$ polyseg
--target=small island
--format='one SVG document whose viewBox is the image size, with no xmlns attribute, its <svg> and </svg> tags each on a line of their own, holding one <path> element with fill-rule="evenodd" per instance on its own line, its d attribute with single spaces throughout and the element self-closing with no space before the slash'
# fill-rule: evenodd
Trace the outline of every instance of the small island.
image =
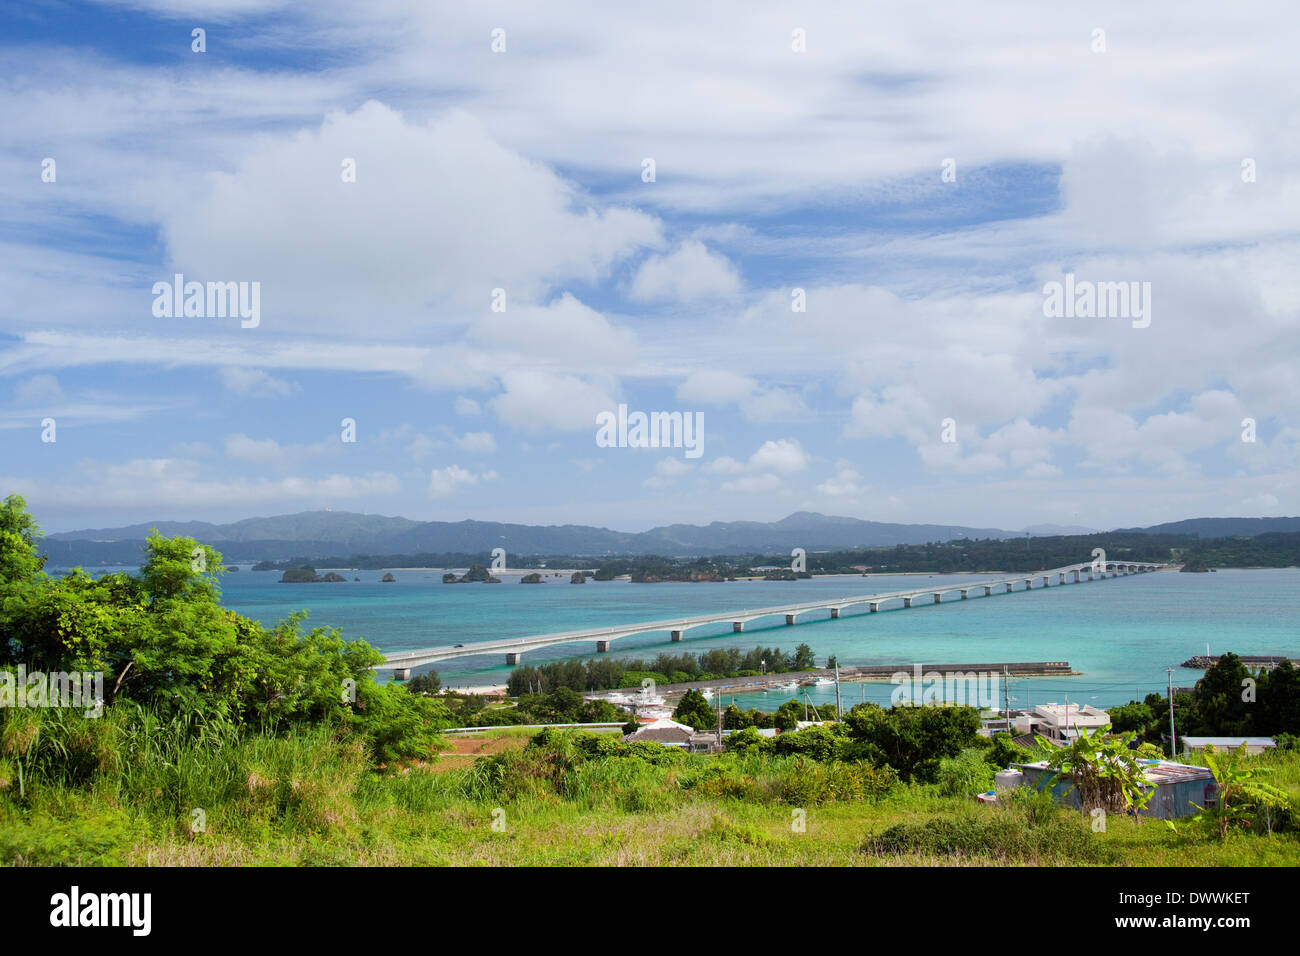
<svg viewBox="0 0 1300 956">
<path fill-rule="evenodd" d="M 574 571 L 569 582 L 572 584 L 584 584 L 586 580 L 585 574 L 581 571 Z"/>
<path fill-rule="evenodd" d="M 464 575 L 459 577 L 453 572 L 444 573 L 441 581 L 445 584 L 453 584 L 477 582 L 490 583 L 501 583 L 500 580 L 491 575 L 486 568 L 480 565 L 472 565 Z"/>
<path fill-rule="evenodd" d="M 395 583 L 396 579 L 391 572 L 385 574 L 381 579 L 381 583 Z M 444 582 L 445 584 L 445 577 Z"/>
<path fill-rule="evenodd" d="M 322 576 L 318 576 L 314 568 L 307 566 L 306 567 L 290 568 L 284 571 L 280 583 L 327 583 L 346 582 L 346 578 L 332 571 Z"/>
<path fill-rule="evenodd" d="M 521 577 L 520 583 L 525 584 L 539 584 L 544 582 L 540 573 L 534 572 Z"/>
</svg>

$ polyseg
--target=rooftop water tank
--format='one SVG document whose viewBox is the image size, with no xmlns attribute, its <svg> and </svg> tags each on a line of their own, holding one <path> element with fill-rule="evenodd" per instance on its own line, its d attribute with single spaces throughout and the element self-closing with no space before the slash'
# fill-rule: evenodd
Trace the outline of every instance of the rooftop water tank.
<svg viewBox="0 0 1300 956">
<path fill-rule="evenodd" d="M 1020 770 L 1014 769 L 1006 769 L 995 774 L 995 790 L 1012 789 L 1022 786 L 1024 778 L 1023 774 Z"/>
</svg>

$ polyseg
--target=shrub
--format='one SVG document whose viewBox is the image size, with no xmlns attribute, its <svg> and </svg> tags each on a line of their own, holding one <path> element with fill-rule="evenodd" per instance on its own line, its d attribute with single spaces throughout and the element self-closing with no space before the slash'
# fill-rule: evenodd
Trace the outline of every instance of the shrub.
<svg viewBox="0 0 1300 956">
<path fill-rule="evenodd" d="M 956 757 L 943 759 L 940 763 L 936 781 L 942 794 L 955 797 L 973 797 L 976 793 L 986 792 L 994 787 L 996 769 L 984 759 L 984 755 L 979 749 L 970 748 Z"/>
<path fill-rule="evenodd" d="M 913 854 L 925 856 L 952 856 L 990 858 L 1001 861 L 1078 862 L 1099 863 L 1109 861 L 1111 855 L 1104 845 L 1094 839 L 1088 827 L 1075 816 L 1056 818 L 1033 824 L 1017 813 L 991 808 L 988 814 L 973 812 L 954 817 L 941 817 L 921 823 L 896 824 L 865 840 L 861 852 L 877 855 Z"/>
</svg>

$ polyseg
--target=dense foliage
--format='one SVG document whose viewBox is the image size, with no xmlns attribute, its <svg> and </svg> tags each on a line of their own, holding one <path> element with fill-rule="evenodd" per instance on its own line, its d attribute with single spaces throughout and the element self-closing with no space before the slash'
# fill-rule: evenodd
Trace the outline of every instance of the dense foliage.
<svg viewBox="0 0 1300 956">
<path fill-rule="evenodd" d="M 1252 672 L 1235 653 L 1227 653 L 1212 665 L 1197 683 L 1192 693 L 1174 693 L 1175 728 L 1178 736 L 1273 736 L 1279 734 L 1300 734 L 1300 672 L 1288 660 L 1271 670 Z M 1135 732 L 1141 740 L 1156 743 L 1167 739 L 1169 731 L 1169 700 L 1164 695 L 1150 694 L 1142 703 L 1134 702 L 1108 709 L 1115 730 Z"/>
<path fill-rule="evenodd" d="M 40 531 L 19 496 L 9 496 L 0 508 L 0 668 L 24 665 L 29 673 L 101 673 L 105 710 L 128 704 L 162 721 L 181 720 L 282 734 L 297 726 L 321 725 L 361 737 L 379 763 L 429 754 L 448 715 L 439 701 L 409 694 L 401 686 L 376 684 L 372 668 L 383 656 L 363 641 L 347 642 L 332 628 L 303 629 L 304 611 L 268 628 L 221 606 L 218 580 L 222 571 L 221 554 L 186 537 L 150 536 L 139 574 L 113 573 L 95 578 L 78 568 L 60 579 L 44 573 L 38 550 Z M 2 715 L 6 725 L 32 715 L 10 710 Z"/>
<path fill-rule="evenodd" d="M 755 647 L 747 653 L 735 648 L 715 649 L 697 655 L 689 653 L 674 655 L 661 653 L 651 660 L 602 658 L 555 662 L 539 665 L 523 665 L 512 671 L 507 684 L 508 693 L 513 696 L 524 693 L 547 692 L 557 687 L 567 687 L 578 692 L 615 688 L 640 686 L 643 680 L 650 679 L 660 685 L 808 670 L 816 667 L 812 649 L 806 644 L 800 644 L 792 654 L 777 648 Z"/>
</svg>

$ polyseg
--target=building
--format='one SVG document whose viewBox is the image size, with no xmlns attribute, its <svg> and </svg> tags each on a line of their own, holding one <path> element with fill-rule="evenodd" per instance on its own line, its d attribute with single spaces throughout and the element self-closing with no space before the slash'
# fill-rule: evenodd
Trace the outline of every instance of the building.
<svg viewBox="0 0 1300 956">
<path fill-rule="evenodd" d="M 1178 739 L 1183 745 L 1185 754 L 1203 751 L 1206 746 L 1213 746 L 1217 752 L 1233 751 L 1245 743 L 1245 754 L 1256 755 L 1276 747 L 1276 741 L 1271 737 L 1217 736 L 1183 736 Z"/>
<path fill-rule="evenodd" d="M 1198 807 L 1209 808 L 1217 801 L 1218 788 L 1211 772 L 1206 768 L 1180 764 L 1163 760 L 1140 760 L 1146 781 L 1156 790 L 1139 815 L 1150 818 L 1171 819 L 1192 815 L 1199 812 Z M 1057 772 L 1048 768 L 1046 760 L 1032 763 L 1012 765 L 1023 773 L 1023 785 L 1043 789 Z M 1051 789 L 1055 798 L 1064 805 L 1078 809 L 1080 805 L 1079 795 L 1070 777 L 1061 776 L 1052 783 Z"/>
<path fill-rule="evenodd" d="M 692 726 L 679 723 L 668 718 L 661 718 L 641 727 L 635 732 L 624 737 L 624 742 L 635 743 L 658 743 L 665 746 L 677 747 L 693 753 L 711 753 L 720 749 L 717 734 L 697 732 Z"/>
<path fill-rule="evenodd" d="M 1032 710 L 1013 719 L 1013 725 L 1017 734 L 1036 734 L 1058 744 L 1067 743 L 1083 734 L 1090 734 L 1111 723 L 1108 712 L 1087 705 L 1049 703 L 1035 706 Z"/>
</svg>

